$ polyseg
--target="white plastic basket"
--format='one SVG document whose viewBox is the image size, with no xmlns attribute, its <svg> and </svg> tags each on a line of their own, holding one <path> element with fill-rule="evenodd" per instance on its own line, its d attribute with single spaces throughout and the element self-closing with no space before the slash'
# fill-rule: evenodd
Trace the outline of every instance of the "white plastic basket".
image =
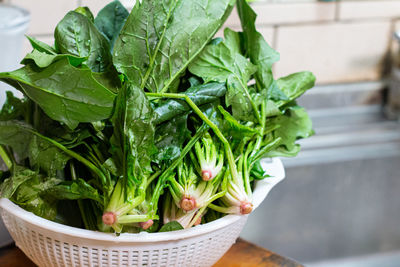
<svg viewBox="0 0 400 267">
<path fill-rule="evenodd" d="M 189 229 L 164 233 L 147 233 L 131 234 L 127 233 L 116 236 L 112 234 L 98 232 L 75 228 L 49 221 L 24 210 L 7 199 L 0 199 L 0 212 L 6 226 L 17 245 L 37 266 L 63 266 L 67 267 L 88 266 L 131 266 L 140 267 L 144 266 L 159 267 L 164 266 L 168 267 L 175 266 L 179 267 L 194 266 L 211 266 L 218 261 L 237 239 L 247 220 L 247 216 L 229 215 L 215 221 Z M 256 209 L 267 195 L 271 189 L 285 177 L 285 173 L 282 163 L 279 159 L 263 159 L 262 164 L 263 168 L 273 177 L 258 181 L 254 191 L 253 204 Z"/>
</svg>

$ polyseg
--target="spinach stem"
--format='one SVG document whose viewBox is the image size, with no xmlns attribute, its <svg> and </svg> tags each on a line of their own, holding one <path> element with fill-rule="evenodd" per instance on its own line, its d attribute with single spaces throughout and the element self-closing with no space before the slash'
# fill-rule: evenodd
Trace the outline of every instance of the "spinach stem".
<svg viewBox="0 0 400 267">
<path fill-rule="evenodd" d="M 84 209 L 83 202 L 83 201 L 79 199 L 77 201 L 78 205 L 81 215 L 82 219 L 86 229 L 90 229 L 90 224 L 87 219 Z M 74 181 L 78 180 L 77 179 L 75 168 L 73 162 L 71 162 L 70 165 L 71 179 Z"/>
<path fill-rule="evenodd" d="M 188 96 L 184 94 L 168 93 L 145 93 L 149 97 L 167 98 L 178 99 L 184 99 L 197 115 L 211 128 L 224 145 L 225 151 L 228 161 L 229 168 L 233 179 L 237 181 L 237 172 L 235 163 L 233 153 L 228 141 L 215 124 L 211 121 L 208 118 Z"/>
<path fill-rule="evenodd" d="M 7 151 L 6 151 L 2 145 L 0 145 L 0 157 L 4 162 L 6 164 L 7 168 L 11 170 L 13 166 L 13 162 L 12 161 L 8 155 Z"/>
<path fill-rule="evenodd" d="M 257 140 L 255 146 L 251 155 L 249 156 L 252 157 L 257 153 L 261 146 L 264 135 L 265 127 L 266 116 L 265 107 L 265 102 L 262 102 L 261 105 L 261 118 L 260 122 L 261 126 L 260 128 L 259 135 L 257 138 Z"/>
<path fill-rule="evenodd" d="M 102 184 L 106 186 L 108 192 L 108 185 L 106 176 L 91 162 L 84 158 L 80 155 L 71 150 L 67 149 L 66 147 L 50 138 L 44 136 L 37 132 L 32 130 L 27 130 L 29 131 L 33 134 L 46 141 L 50 143 L 64 152 L 68 155 L 74 158 L 79 161 L 85 165 L 95 173 L 98 175 L 101 180 Z"/>
<path fill-rule="evenodd" d="M 153 192 L 153 195 L 151 201 L 152 210 L 155 214 L 157 210 L 157 208 L 158 200 L 160 196 L 165 185 L 165 181 L 171 173 L 178 165 L 186 155 L 192 148 L 202 135 L 203 135 L 207 128 L 206 124 L 203 124 L 192 138 L 184 148 L 182 151 L 180 156 L 161 174 L 159 178 L 156 186 Z"/>
</svg>

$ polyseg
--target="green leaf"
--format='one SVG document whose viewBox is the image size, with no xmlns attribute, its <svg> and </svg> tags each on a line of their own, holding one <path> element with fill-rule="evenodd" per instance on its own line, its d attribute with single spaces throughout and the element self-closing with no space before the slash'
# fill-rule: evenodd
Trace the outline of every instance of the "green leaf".
<svg viewBox="0 0 400 267">
<path fill-rule="evenodd" d="M 98 14 L 94 21 L 95 25 L 99 31 L 103 33 L 108 39 L 110 41 L 111 49 L 113 49 L 115 43 L 130 13 L 126 10 L 126 8 L 117 0 L 110 3 L 103 8 Z"/>
<path fill-rule="evenodd" d="M 253 167 L 250 172 L 251 179 L 252 178 L 256 180 L 262 180 L 268 177 L 272 177 L 270 175 L 266 174 L 266 173 L 262 167 L 260 160 L 257 160 L 253 166 Z"/>
<path fill-rule="evenodd" d="M 242 124 L 238 121 L 228 112 L 221 106 L 218 106 L 218 108 L 223 117 L 222 123 L 225 125 L 224 129 L 224 133 L 225 133 L 229 136 L 233 136 L 234 138 L 241 139 L 245 137 L 251 137 L 258 133 L 257 129 L 252 128 L 248 126 Z"/>
<path fill-rule="evenodd" d="M 291 150 L 289 150 L 284 146 L 280 146 L 264 154 L 263 157 L 267 157 L 271 158 L 276 157 L 293 157 L 297 156 L 301 149 L 300 145 L 296 144 Z"/>
<path fill-rule="evenodd" d="M 36 136 L 32 135 L 32 137 L 29 146 L 29 156 L 30 164 L 32 168 L 37 168 L 46 172 L 49 177 L 54 177 L 57 175 L 57 171 L 64 169 L 66 164 L 70 159 L 71 157 L 66 154 L 48 142 Z"/>
<path fill-rule="evenodd" d="M 209 84 L 197 85 L 194 86 L 182 93 L 185 94 L 198 106 L 217 101 L 218 99 L 226 94 L 226 87 L 225 83 L 207 83 Z M 172 99 L 160 102 L 155 109 L 155 113 L 157 114 L 157 119 L 155 120 L 155 124 L 159 124 L 181 115 L 192 110 L 190 107 L 184 100 L 178 100 Z"/>
<path fill-rule="evenodd" d="M 55 32 L 55 37 L 56 45 L 62 54 L 69 54 L 81 57 L 88 58 L 87 64 L 93 72 L 99 72 L 99 73 L 108 71 L 112 66 L 112 57 L 110 53 L 110 45 L 106 38 L 100 33 L 92 22 L 85 16 L 76 12 L 72 11 L 65 16 L 57 26 Z"/>
<path fill-rule="evenodd" d="M 22 184 L 29 180 L 38 175 L 38 173 L 28 169 L 26 169 L 20 166 L 15 166 L 14 168 L 14 172 L 12 176 L 4 180 L 4 181 L 0 186 L 0 197 L 3 198 L 11 198 L 19 187 Z"/>
<path fill-rule="evenodd" d="M 190 137 L 190 132 L 187 127 L 187 123 L 188 115 L 181 115 L 165 122 L 157 126 L 156 131 L 155 138 L 155 142 L 158 152 L 154 156 L 154 161 L 157 163 L 164 163 L 169 164 L 180 156 L 182 147 L 187 138 Z"/>
<path fill-rule="evenodd" d="M 272 70 L 272 65 L 279 60 L 280 56 L 275 50 L 271 48 L 260 33 L 256 31 L 255 23 L 257 15 L 246 1 L 247 0 L 237 0 L 237 7 L 243 30 L 245 53 L 250 59 L 253 64 L 257 66 L 257 71 L 255 76 L 257 82 L 260 89 L 269 89 L 273 81 Z"/>
<path fill-rule="evenodd" d="M 281 100 L 276 104 L 281 107 L 285 104 L 289 103 L 291 101 L 296 99 L 303 94 L 308 90 L 314 87 L 316 78 L 311 72 L 306 71 L 292 74 L 277 80 L 277 85 L 283 93 L 287 96 L 287 100 Z"/>
<path fill-rule="evenodd" d="M 75 181 L 66 181 L 59 184 L 55 186 L 50 188 L 43 193 L 44 194 L 53 198 L 62 200 L 63 199 L 71 200 L 86 199 L 91 199 L 98 202 L 101 206 L 103 204 L 103 200 L 98 191 L 89 184 L 82 179 L 79 179 Z"/>
<path fill-rule="evenodd" d="M 227 82 L 228 91 L 226 95 L 226 106 L 232 106 L 233 115 L 236 119 L 250 121 L 257 121 L 257 118 L 255 114 L 255 105 L 249 91 L 247 84 L 252 74 L 256 71 L 256 67 L 238 52 L 238 46 L 233 44 L 234 40 L 231 36 L 227 41 L 222 42 L 216 45 L 208 45 L 201 53 L 196 60 L 191 63 L 189 67 L 190 72 L 198 76 L 203 78 L 206 82 L 210 81 Z M 228 29 L 227 34 L 231 33 Z"/>
<path fill-rule="evenodd" d="M 21 160 L 27 157 L 29 152 L 29 146 L 32 136 L 30 131 L 34 130 L 28 125 L 19 121 L 0 121 L 0 145 L 6 145 L 12 147 L 14 151 L 19 157 Z"/>
<path fill-rule="evenodd" d="M 64 169 L 65 165 L 70 158 L 70 157 L 47 141 L 40 138 L 34 134 L 35 130 L 29 125 L 20 121 L 0 121 L 0 144 L 10 146 L 18 156 L 20 160 L 22 160 L 29 156 L 31 166 L 44 171 L 50 176 L 56 176 L 56 171 Z"/>
<path fill-rule="evenodd" d="M 180 223 L 176 221 L 170 221 L 172 222 L 167 222 L 169 223 L 163 225 L 159 231 L 160 232 L 168 232 L 173 231 L 182 230 L 184 229 Z"/>
<path fill-rule="evenodd" d="M 80 122 L 93 122 L 109 118 L 112 112 L 115 95 L 111 90 L 98 82 L 89 69 L 82 69 L 73 67 L 69 62 L 69 60 L 65 58 L 54 63 L 45 69 L 37 69 L 36 67 L 29 65 L 13 72 L 5 73 L 0 73 L 0 80 L 5 82 L 11 85 L 15 85 L 19 90 L 24 92 L 27 96 L 39 105 L 50 118 L 64 123 L 73 130 Z"/>
<path fill-rule="evenodd" d="M 6 94 L 6 99 L 0 112 L 0 121 L 16 120 L 19 119 L 24 120 L 27 112 L 28 112 L 28 104 L 26 99 L 20 99 L 15 97 L 11 91 L 7 91 Z"/>
<path fill-rule="evenodd" d="M 57 212 L 57 201 L 54 199 L 45 198 L 41 196 L 42 193 L 53 187 L 61 182 L 61 180 L 54 178 L 47 178 L 37 175 L 36 175 L 19 186 L 19 187 L 11 199 L 12 201 L 28 211 L 30 211 L 37 215 L 46 219 L 53 220 L 56 218 Z"/>
<path fill-rule="evenodd" d="M 117 70 L 126 75 L 136 85 L 154 92 L 166 91 L 170 87 L 186 68 L 191 61 L 197 56 L 222 25 L 233 8 L 233 0 L 200 0 L 196 1 L 178 0 L 164 0 L 160 1 L 150 0 L 137 1 L 115 45 L 114 52 L 114 62 Z"/>
<path fill-rule="evenodd" d="M 87 58 L 82 58 L 71 55 L 54 55 L 43 52 L 38 51 L 40 50 L 34 49 L 30 54 L 29 52 L 21 62 L 21 64 L 27 65 L 32 62 L 34 62 L 36 66 L 40 67 L 41 68 L 45 68 L 57 61 L 66 58 L 68 58 L 69 62 L 72 66 L 77 67 L 87 60 Z"/>
<path fill-rule="evenodd" d="M 16 166 L 13 171 L 13 175 L 5 180 L 0 186 L 0 196 L 3 197 L 8 198 L 25 209 L 32 212 L 41 217 L 52 220 L 56 218 L 56 200 L 46 198 L 42 198 L 41 194 L 47 190 L 53 187 L 61 182 L 61 180 L 54 178 L 46 178 L 33 171 L 20 166 Z"/>
<path fill-rule="evenodd" d="M 151 172 L 151 158 L 155 151 L 154 142 L 154 135 L 155 131 L 153 123 L 155 117 L 154 112 L 143 90 L 128 82 L 119 93 L 116 102 L 116 109 L 112 118 L 112 122 L 114 127 L 114 132 L 111 140 L 112 148 L 112 152 L 114 156 L 114 162 L 118 164 L 118 168 L 122 174 L 126 182 L 122 184 L 131 183 L 138 183 L 142 178 L 142 174 Z"/>
<path fill-rule="evenodd" d="M 26 36 L 30 43 L 31 43 L 32 47 L 40 52 L 42 52 L 51 55 L 56 55 L 57 53 L 56 49 L 53 47 L 49 45 L 34 38 L 35 37 Z"/>
<path fill-rule="evenodd" d="M 267 120 L 267 125 L 277 125 L 281 126 L 272 133 L 277 138 L 281 136 L 282 140 L 280 144 L 284 146 L 289 151 L 293 150 L 296 145 L 295 143 L 298 139 L 310 137 L 313 133 L 312 126 L 312 122 L 304 108 L 298 106 L 288 108 L 283 115 Z"/>
<path fill-rule="evenodd" d="M 79 7 L 74 10 L 74 11 L 83 15 L 88 18 L 91 22 L 94 22 L 94 16 L 90 9 L 87 7 Z"/>
</svg>

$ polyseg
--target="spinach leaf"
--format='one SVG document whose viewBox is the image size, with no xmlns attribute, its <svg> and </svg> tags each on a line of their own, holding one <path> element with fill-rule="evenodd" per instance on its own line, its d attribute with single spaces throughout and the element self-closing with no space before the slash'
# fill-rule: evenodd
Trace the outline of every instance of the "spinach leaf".
<svg viewBox="0 0 400 267">
<path fill-rule="evenodd" d="M 299 97 L 314 86 L 316 78 L 311 72 L 306 71 L 304 72 L 295 73 L 279 79 L 276 81 L 277 85 L 280 89 L 287 97 L 287 99 L 278 101 L 277 105 L 281 107 L 282 106 L 294 100 Z"/>
<path fill-rule="evenodd" d="M 56 171 L 64 169 L 65 165 L 70 158 L 70 157 L 47 141 L 40 138 L 34 134 L 34 129 L 29 125 L 20 121 L 0 121 L 0 144 L 10 146 L 17 154 L 20 160 L 22 160 L 28 157 L 31 165 L 46 172 L 50 176 L 55 177 Z"/>
<path fill-rule="evenodd" d="M 48 142 L 36 136 L 32 135 L 31 140 L 29 144 L 29 159 L 31 167 L 39 169 L 45 171 L 49 177 L 57 177 L 57 171 L 64 169 L 66 164 L 70 159 L 71 157 L 66 154 Z"/>
<path fill-rule="evenodd" d="M 153 123 L 155 115 L 153 110 L 143 90 L 131 83 L 127 83 L 119 93 L 116 102 L 116 110 L 111 120 L 114 128 L 114 132 L 111 138 L 112 152 L 114 156 L 114 163 L 116 163 L 120 173 L 123 176 L 125 185 L 133 183 L 136 184 L 140 182 L 142 174 L 151 172 L 151 168 L 150 164 L 152 155 L 155 151 L 154 142 L 154 135 L 155 131 Z"/>
<path fill-rule="evenodd" d="M 20 166 L 16 165 L 15 167 L 14 165 L 14 172 L 12 176 L 4 180 L 4 181 L 0 186 L 0 197 L 3 198 L 11 198 L 19 187 L 22 184 L 29 180 L 38 175 L 38 173 Z"/>
<path fill-rule="evenodd" d="M 290 151 L 294 149 L 296 145 L 295 143 L 297 139 L 310 137 L 313 133 L 312 126 L 312 122 L 304 108 L 298 106 L 294 106 L 287 109 L 283 115 L 267 120 L 267 124 L 276 125 L 281 126 L 275 130 L 272 134 L 277 138 L 281 136 L 282 140 L 280 144 Z"/>
<path fill-rule="evenodd" d="M 56 200 L 42 198 L 41 194 L 50 188 L 60 183 L 62 181 L 55 178 L 46 178 L 33 171 L 20 166 L 16 166 L 13 171 L 13 175 L 5 180 L 0 186 L 0 196 L 8 198 L 25 209 L 32 212 L 41 217 L 52 220 L 56 217 Z"/>
<path fill-rule="evenodd" d="M 163 225 L 159 231 L 160 232 L 168 232 L 173 231 L 182 230 L 184 229 L 180 223 L 176 221 L 173 221 L 169 222 L 167 224 Z"/>
<path fill-rule="evenodd" d="M 225 21 L 233 7 L 233 0 L 200 0 L 196 1 L 174 0 L 164 0 L 160 1 L 150 0 L 137 1 L 115 45 L 114 52 L 114 63 L 118 71 L 126 75 L 136 85 L 154 92 L 166 91 L 181 74 L 192 60 L 197 56 Z"/>
<path fill-rule="evenodd" d="M 43 198 L 41 194 L 61 182 L 61 180 L 54 178 L 46 178 L 42 176 L 36 175 L 19 186 L 15 193 L 11 199 L 12 201 L 28 211 L 30 211 L 37 215 L 46 219 L 53 220 L 56 218 L 57 212 L 57 200 L 44 197 Z"/>
<path fill-rule="evenodd" d="M 56 45 L 62 54 L 71 54 L 80 57 L 88 57 L 87 64 L 93 72 L 106 72 L 112 67 L 112 57 L 110 53 L 110 48 L 109 43 L 104 36 L 100 33 L 92 22 L 85 16 L 76 12 L 72 11 L 65 16 L 57 26 L 54 34 Z"/>
<path fill-rule="evenodd" d="M 15 97 L 11 91 L 7 91 L 6 94 L 6 99 L 0 112 L 0 121 L 5 121 L 21 119 L 25 119 L 26 114 L 29 110 L 27 100 L 25 99 L 20 99 Z"/>
<path fill-rule="evenodd" d="M 169 164 L 180 156 L 182 147 L 187 138 L 190 137 L 190 132 L 187 127 L 188 114 L 176 117 L 161 124 L 157 126 L 156 130 L 155 139 L 155 144 L 158 150 L 158 151 L 154 156 L 154 162 L 160 164 L 162 163 Z"/>
<path fill-rule="evenodd" d="M 32 47 L 40 52 L 42 52 L 51 55 L 56 55 L 57 53 L 56 49 L 53 47 L 49 45 L 34 38 L 35 37 L 26 36 L 30 43 Z"/>
<path fill-rule="evenodd" d="M 187 95 L 198 106 L 217 101 L 218 99 L 226 94 L 226 87 L 225 83 L 217 83 L 213 82 L 208 84 L 196 85 L 182 93 Z M 184 100 L 178 100 L 173 99 L 160 102 L 155 109 L 155 113 L 158 114 L 154 124 L 159 124 L 166 121 L 185 113 L 192 110 L 191 109 Z"/>
<path fill-rule="evenodd" d="M 66 181 L 59 184 L 46 190 L 43 194 L 47 196 L 51 196 L 51 197 L 56 199 L 65 200 L 91 199 L 97 202 L 101 205 L 103 204 L 103 199 L 99 192 L 89 184 L 82 179 L 78 179 L 75 181 Z"/>
<path fill-rule="evenodd" d="M 38 69 L 34 66 L 28 65 L 18 70 L 8 73 L 0 73 L 0 80 L 14 86 L 24 93 L 31 99 L 39 105 L 50 118 L 64 123 L 73 130 L 81 122 L 93 122 L 109 118 L 112 112 L 115 95 L 110 89 L 99 83 L 92 74 L 89 69 L 73 67 L 66 58 L 54 63 L 45 69 Z"/>
<path fill-rule="evenodd" d="M 129 13 L 126 9 L 120 2 L 119 0 L 115 0 L 104 7 L 98 14 L 94 21 L 96 28 L 107 37 L 110 42 L 111 50 L 112 50 L 117 39 L 129 15 Z"/>
<path fill-rule="evenodd" d="M 66 58 L 68 59 L 70 64 L 75 67 L 77 67 L 87 60 L 87 58 L 82 58 L 71 55 L 55 55 L 42 52 L 36 49 L 34 49 L 30 54 L 29 52 L 21 62 L 21 64 L 27 65 L 31 62 L 34 62 L 37 67 L 41 68 L 45 68 L 49 66 L 53 63 L 61 59 Z"/>
<path fill-rule="evenodd" d="M 83 15 L 88 18 L 91 22 L 94 22 L 94 16 L 90 9 L 87 7 L 79 7 L 74 10 L 74 11 Z"/>
<path fill-rule="evenodd" d="M 280 57 L 278 53 L 268 45 L 261 34 L 256 30 L 255 23 L 257 15 L 256 14 L 247 2 L 246 0 L 237 0 L 237 7 L 243 30 L 245 53 L 250 59 L 253 64 L 257 66 L 257 71 L 255 75 L 258 84 L 261 89 L 269 89 L 273 81 L 272 70 L 272 64 L 278 61 Z"/>
<path fill-rule="evenodd" d="M 32 137 L 31 130 L 34 130 L 30 126 L 22 122 L 18 121 L 0 121 L 0 145 L 6 145 L 12 147 L 14 151 L 18 155 L 21 160 L 28 156 L 29 148 L 30 141 Z"/>
<path fill-rule="evenodd" d="M 238 121 L 227 111 L 221 106 L 218 106 L 218 108 L 223 117 L 223 118 L 220 124 L 225 125 L 223 126 L 224 132 L 227 136 L 231 136 L 237 139 L 241 139 L 245 137 L 251 138 L 252 137 L 256 134 L 258 133 L 257 129 L 253 128 L 250 127 L 242 124 Z"/>
<path fill-rule="evenodd" d="M 284 146 L 279 146 L 276 148 L 264 154 L 263 157 L 267 157 L 271 158 L 276 157 L 293 157 L 297 156 L 301 149 L 300 145 L 296 144 L 291 150 L 289 150 Z"/>
<path fill-rule="evenodd" d="M 251 177 L 249 178 L 257 180 L 262 180 L 268 177 L 272 177 L 270 175 L 266 174 L 266 173 L 262 167 L 260 160 L 257 160 L 253 166 L 253 167 L 250 172 Z"/>
<path fill-rule="evenodd" d="M 238 52 L 237 45 L 232 44 L 238 40 L 233 39 L 228 28 L 225 36 L 230 38 L 216 45 L 208 45 L 200 54 L 195 61 L 190 64 L 189 69 L 190 72 L 198 76 L 203 78 L 206 82 L 210 81 L 227 82 L 228 91 L 225 98 L 227 107 L 232 106 L 233 115 L 236 119 L 250 121 L 257 121 L 258 119 L 256 114 L 257 110 L 249 91 L 247 84 L 250 78 L 256 71 L 256 67 Z"/>
</svg>

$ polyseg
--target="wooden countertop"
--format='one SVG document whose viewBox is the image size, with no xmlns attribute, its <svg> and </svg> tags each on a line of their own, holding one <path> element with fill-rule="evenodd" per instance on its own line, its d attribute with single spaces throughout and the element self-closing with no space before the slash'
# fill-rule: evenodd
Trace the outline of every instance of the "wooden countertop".
<svg viewBox="0 0 400 267">
<path fill-rule="evenodd" d="M 301 267 L 302 265 L 284 257 L 254 245 L 246 241 L 239 239 L 217 264 L 213 267 L 256 267 L 260 266 L 265 267 Z M 35 267 L 35 264 L 28 259 L 21 250 L 14 246 L 11 246 L 6 248 L 0 249 L 0 267 Z"/>
</svg>

